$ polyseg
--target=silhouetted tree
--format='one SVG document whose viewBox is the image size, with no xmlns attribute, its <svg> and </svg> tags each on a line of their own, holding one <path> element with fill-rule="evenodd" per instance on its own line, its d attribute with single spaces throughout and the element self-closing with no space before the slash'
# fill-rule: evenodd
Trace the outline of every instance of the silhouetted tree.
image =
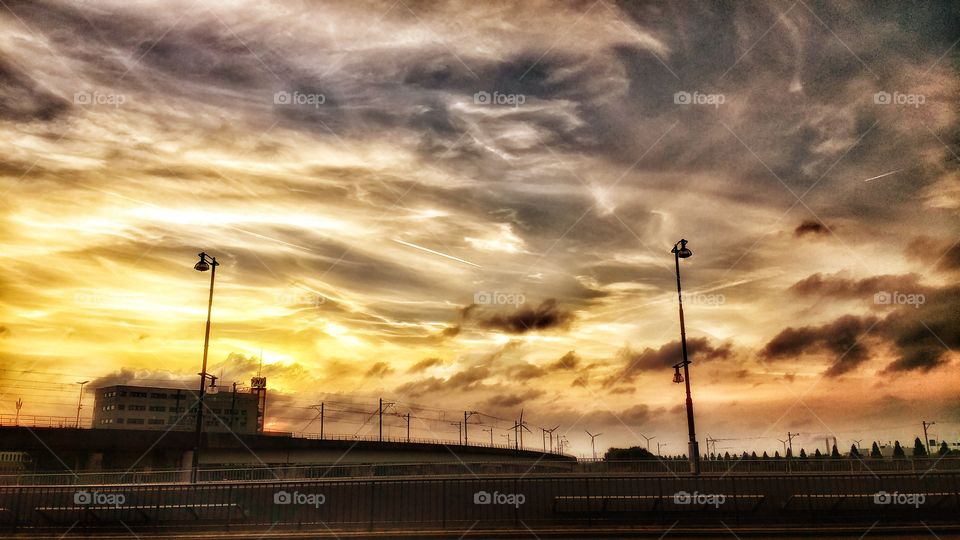
<svg viewBox="0 0 960 540">
<path fill-rule="evenodd" d="M 730 460 L 731 458 L 729 452 L 725 452 L 724 455 L 724 459 L 726 460 Z"/>
<path fill-rule="evenodd" d="M 754 450 L 751 454 L 750 459 L 752 460 L 756 460 L 759 458 Z"/>
<path fill-rule="evenodd" d="M 792 448 L 788 448 L 786 451 L 785 457 L 789 459 L 793 457 L 792 452 Z"/>
<path fill-rule="evenodd" d="M 769 456 L 767 452 L 765 450 L 762 455 L 762 459 L 764 460 L 768 460 L 769 458 Z"/>
<path fill-rule="evenodd" d="M 859 458 L 860 456 L 859 451 L 856 445 L 857 444 L 852 444 L 850 450 L 850 457 L 853 458 Z"/>
<path fill-rule="evenodd" d="M 898 440 L 896 440 L 893 452 L 893 458 L 905 458 L 906 456 L 904 451 Z"/>
<path fill-rule="evenodd" d="M 645 460 L 656 459 L 656 456 L 654 455 L 645 448 L 635 446 L 628 448 L 611 448 L 604 454 L 604 460 L 609 461 L 624 461 Z"/>
<path fill-rule="evenodd" d="M 831 456 L 831 458 L 837 459 L 841 458 L 841 456 L 835 443 L 832 447 Z"/>
<path fill-rule="evenodd" d="M 927 453 L 926 449 L 923 443 L 919 437 L 916 437 L 912 454 L 915 457 L 926 457 Z"/>
<path fill-rule="evenodd" d="M 802 448 L 801 448 L 799 456 L 800 459 L 806 459 L 807 457 L 807 455 L 804 449 Z"/>
<path fill-rule="evenodd" d="M 779 459 L 781 457 L 779 453 L 779 451 L 775 451 L 774 458 L 775 459 Z"/>
<path fill-rule="evenodd" d="M 871 458 L 882 458 L 882 454 L 878 444 L 875 440 L 872 444 L 870 455 Z"/>
<path fill-rule="evenodd" d="M 823 457 L 821 452 L 820 451 L 818 447 L 815 451 L 814 458 L 816 459 L 820 459 Z"/>
<path fill-rule="evenodd" d="M 712 452 L 710 454 L 710 458 L 711 460 L 715 460 L 716 458 L 716 454 Z"/>
<path fill-rule="evenodd" d="M 938 454 L 942 456 L 950 453 L 950 449 L 945 441 L 943 441 L 938 451 Z"/>
</svg>

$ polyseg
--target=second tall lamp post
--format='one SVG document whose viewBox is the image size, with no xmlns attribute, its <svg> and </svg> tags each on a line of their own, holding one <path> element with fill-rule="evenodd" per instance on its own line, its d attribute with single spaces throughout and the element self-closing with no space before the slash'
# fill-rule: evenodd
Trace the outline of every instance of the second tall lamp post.
<svg viewBox="0 0 960 540">
<path fill-rule="evenodd" d="M 681 362 L 672 366 L 675 370 L 674 383 L 686 383 L 686 407 L 689 436 L 688 450 L 690 473 L 697 476 L 700 472 L 700 461 L 698 444 L 695 433 L 693 406 L 690 383 L 689 368 L 690 362 L 688 358 L 682 300 L 679 260 L 683 258 L 688 258 L 693 254 L 686 246 L 688 240 L 682 239 L 673 246 L 672 251 L 675 257 L 680 325 L 682 354 L 683 358 Z M 679 373 L 682 367 L 684 374 Z"/>
<path fill-rule="evenodd" d="M 211 275 L 204 343 L 201 376 L 197 403 L 195 437 L 195 446 L 192 458 L 191 482 L 197 482 L 202 440 L 203 418 L 203 400 L 205 393 L 206 381 L 208 377 L 206 373 L 211 322 L 212 303 L 216 268 L 219 264 L 214 256 L 213 258 L 202 251 L 199 255 L 199 260 L 193 268 L 201 273 L 211 269 Z"/>
</svg>

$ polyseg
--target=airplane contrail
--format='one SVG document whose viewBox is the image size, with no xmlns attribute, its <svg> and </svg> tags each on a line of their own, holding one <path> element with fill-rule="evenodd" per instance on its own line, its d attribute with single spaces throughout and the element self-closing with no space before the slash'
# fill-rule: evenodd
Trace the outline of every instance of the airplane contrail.
<svg viewBox="0 0 960 540">
<path fill-rule="evenodd" d="M 877 179 L 881 178 L 900 172 L 905 169 L 900 169 L 898 170 L 897 170 L 886 173 L 870 178 L 864 180 L 864 182 L 868 182 Z"/>
<path fill-rule="evenodd" d="M 447 254 L 436 251 L 411 243 L 407 242 L 397 239 L 393 239 L 393 241 L 406 246 L 450 259 L 459 262 L 473 266 L 479 268 L 483 268 L 479 265 Z"/>
</svg>

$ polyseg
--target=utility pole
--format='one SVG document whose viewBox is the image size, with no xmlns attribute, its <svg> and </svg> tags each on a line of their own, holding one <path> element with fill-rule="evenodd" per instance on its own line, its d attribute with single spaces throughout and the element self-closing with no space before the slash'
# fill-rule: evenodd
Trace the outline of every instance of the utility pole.
<svg viewBox="0 0 960 540">
<path fill-rule="evenodd" d="M 406 415 L 406 425 L 407 431 L 406 442 L 409 443 L 410 441 L 410 415 L 409 411 Z"/>
<path fill-rule="evenodd" d="M 237 383 L 233 381 L 232 387 L 232 391 L 230 412 L 230 416 L 228 426 L 232 432 L 235 414 L 235 410 L 237 387 Z"/>
<path fill-rule="evenodd" d="M 659 442 L 657 444 L 657 456 L 660 456 L 661 454 L 661 447 L 664 446 L 664 447 L 667 446 L 667 443 L 663 443 Z"/>
<path fill-rule="evenodd" d="M 792 442 L 792 438 L 801 434 L 799 433 L 792 433 L 788 431 L 787 437 L 788 435 L 789 451 L 791 456 L 793 456 Z M 785 452 L 786 454 L 786 449 Z"/>
<path fill-rule="evenodd" d="M 929 439 L 928 435 L 928 431 L 927 431 L 929 427 L 936 424 L 935 420 L 931 422 L 923 421 L 922 423 L 923 427 L 924 437 L 924 444 L 927 450 L 927 454 L 930 455 Z"/>
<path fill-rule="evenodd" d="M 463 442 L 465 445 L 469 444 L 468 439 L 468 432 L 467 427 L 469 418 L 478 413 L 477 411 L 464 411 L 463 436 Z"/>
<path fill-rule="evenodd" d="M 320 440 L 324 440 L 324 402 L 321 402 L 320 411 Z"/>
<path fill-rule="evenodd" d="M 386 405 L 381 397 L 379 400 L 379 441 L 383 441 L 383 418 L 384 406 L 389 407 L 395 403 L 387 402 Z"/>
<path fill-rule="evenodd" d="M 461 421 L 456 421 L 458 422 L 451 422 L 450 425 L 456 425 L 458 428 L 458 442 L 463 445 L 463 427 Z"/>
<path fill-rule="evenodd" d="M 16 403 L 16 410 L 15 425 L 18 426 L 19 424 L 19 419 L 20 411 L 23 405 L 23 403 L 22 398 L 18 398 L 17 402 Z"/>
<path fill-rule="evenodd" d="M 490 446 L 493 447 L 493 428 L 483 428 L 482 431 L 488 432 L 490 435 Z"/>
<path fill-rule="evenodd" d="M 506 440 L 506 444 L 509 449 L 510 443 L 510 435 L 508 431 L 507 433 L 501 434 L 501 437 L 504 437 Z"/>
<path fill-rule="evenodd" d="M 76 428 L 79 428 L 80 414 L 82 406 L 83 386 L 90 381 L 83 381 L 81 382 L 77 382 L 76 384 L 80 385 L 79 397 L 78 402 L 76 420 Z"/>
</svg>

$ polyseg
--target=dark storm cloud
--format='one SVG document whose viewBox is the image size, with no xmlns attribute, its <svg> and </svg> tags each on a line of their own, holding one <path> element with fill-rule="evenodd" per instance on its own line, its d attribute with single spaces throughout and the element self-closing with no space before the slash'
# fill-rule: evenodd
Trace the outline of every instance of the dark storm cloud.
<svg viewBox="0 0 960 540">
<path fill-rule="evenodd" d="M 822 223 L 817 221 L 808 221 L 803 222 L 795 228 L 794 235 L 798 237 L 802 237 L 806 235 L 820 235 L 829 234 L 830 232 L 829 228 Z"/>
<path fill-rule="evenodd" d="M 895 344 L 899 353 L 898 358 L 886 367 L 885 372 L 890 373 L 913 371 L 928 371 L 946 364 L 949 360 L 951 352 L 960 349 L 960 327 L 957 323 L 957 318 L 960 311 L 960 287 L 955 285 L 928 292 L 925 296 L 923 304 L 918 307 L 906 306 L 900 308 L 890 315 L 879 325 L 885 336 Z"/>
<path fill-rule="evenodd" d="M 481 313 L 472 316 L 474 322 L 480 327 L 485 329 L 501 331 L 512 334 L 523 334 L 532 332 L 567 329 L 574 319 L 574 314 L 559 307 L 555 299 L 547 299 L 535 307 L 522 306 L 513 312 L 487 314 Z"/>
<path fill-rule="evenodd" d="M 837 376 L 851 371 L 869 358 L 869 350 L 862 340 L 866 332 L 876 323 L 876 319 L 864 319 L 854 316 L 845 316 L 825 325 L 796 328 L 791 327 L 784 330 L 767 343 L 761 352 L 762 357 L 768 361 L 795 357 L 812 352 L 826 351 L 834 355 L 834 362 L 827 370 L 825 374 L 829 376 Z"/>
<path fill-rule="evenodd" d="M 575 353 L 577 352 L 570 350 L 555 362 L 549 365 L 547 369 L 558 370 L 572 370 L 577 368 L 580 362 L 580 357 Z"/>
<path fill-rule="evenodd" d="M 841 298 L 862 297 L 876 312 L 891 311 L 881 317 L 862 317 L 847 315 L 824 325 L 786 328 L 769 341 L 760 354 L 769 361 L 790 358 L 810 353 L 827 352 L 835 356 L 834 364 L 824 373 L 830 377 L 851 371 L 871 357 L 871 351 L 864 341 L 868 336 L 893 345 L 899 356 L 884 369 L 886 373 L 909 371 L 928 371 L 948 362 L 950 350 L 960 346 L 960 332 L 957 328 L 956 317 L 960 310 L 960 286 L 939 287 L 919 285 L 917 274 L 875 276 L 858 280 L 836 276 L 826 276 L 815 274 L 795 284 L 790 290 L 802 295 L 813 295 Z"/>
<path fill-rule="evenodd" d="M 634 350 L 627 346 L 617 352 L 617 362 L 623 365 L 617 373 L 607 378 L 604 382 L 605 387 L 613 385 L 630 383 L 640 374 L 647 371 L 668 369 L 673 365 L 682 361 L 682 350 L 680 341 L 673 341 L 663 345 L 657 349 L 647 347 L 641 351 Z M 706 362 L 730 358 L 732 354 L 732 347 L 730 343 L 725 343 L 715 347 L 707 338 L 693 338 L 687 340 L 687 349 L 689 358 L 693 362 Z"/>
<path fill-rule="evenodd" d="M 446 379 L 431 377 L 403 384 L 397 387 L 395 391 L 398 395 L 409 395 L 413 397 L 436 393 L 442 393 L 454 391 L 469 391 L 483 388 L 483 383 L 491 374 L 490 368 L 482 365 L 475 365 L 458 372 Z"/>
<path fill-rule="evenodd" d="M 521 393 L 498 394 L 486 400 L 483 404 L 485 410 L 489 410 L 493 414 L 501 414 L 515 412 L 515 409 L 519 408 L 526 403 L 530 403 L 546 393 L 541 390 L 528 390 Z"/>
<path fill-rule="evenodd" d="M 429 358 L 419 361 L 407 369 L 407 373 L 418 373 L 423 371 L 431 367 L 442 365 L 444 363 L 442 359 L 433 357 L 434 358 Z"/>
<path fill-rule="evenodd" d="M 382 378 L 394 372 L 394 369 L 386 362 L 377 362 L 370 367 L 365 373 L 365 377 L 370 378 Z"/>
<path fill-rule="evenodd" d="M 34 80 L 23 70 L 6 57 L 0 55 L 0 118 L 17 122 L 44 121 L 55 120 L 69 109 L 69 105 L 67 101 L 44 88 L 41 84 Z"/>
<path fill-rule="evenodd" d="M 929 264 L 935 264 L 937 269 L 950 271 L 955 270 L 960 270 L 960 241 L 954 240 L 950 240 L 942 241 L 929 236 L 919 236 L 912 240 L 907 247 L 907 254 L 911 257 Z"/>
<path fill-rule="evenodd" d="M 901 291 L 922 292 L 928 289 L 919 284 L 920 276 L 916 274 L 892 275 L 883 275 L 862 279 L 845 278 L 839 275 L 827 275 L 816 273 L 792 285 L 789 290 L 797 295 L 808 296 L 813 295 L 838 298 L 860 298 L 867 302 L 873 302 L 874 295 L 882 291 Z"/>
</svg>

